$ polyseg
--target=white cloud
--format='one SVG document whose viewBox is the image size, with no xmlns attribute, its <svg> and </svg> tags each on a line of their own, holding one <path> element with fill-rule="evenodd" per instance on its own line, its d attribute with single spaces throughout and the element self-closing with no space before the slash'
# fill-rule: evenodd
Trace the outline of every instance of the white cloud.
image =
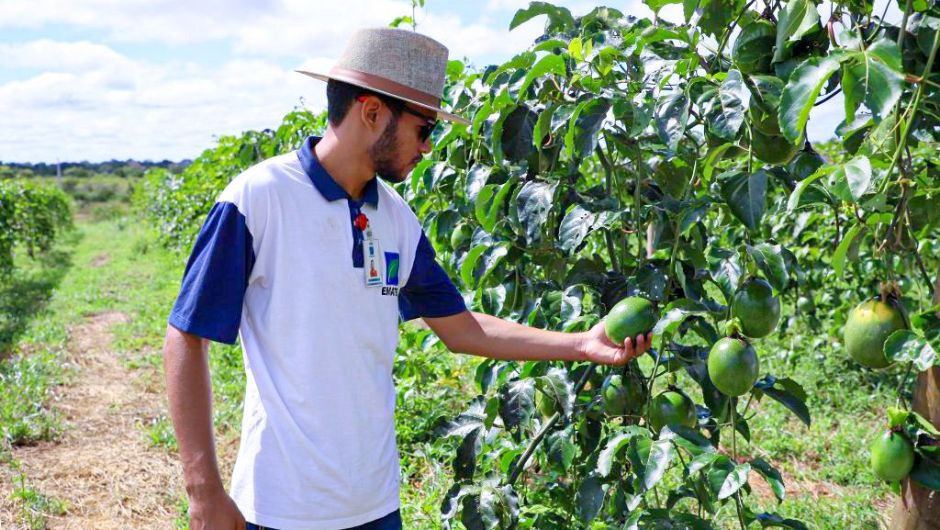
<svg viewBox="0 0 940 530">
<path fill-rule="evenodd" d="M 76 160 L 192 158 L 211 145 L 215 136 L 275 126 L 283 115 L 299 104 L 299 94 L 323 94 L 323 85 L 265 60 L 233 60 L 214 68 L 205 68 L 183 62 L 160 65 L 129 59 L 102 45 L 94 53 L 109 59 L 89 64 L 84 69 L 64 68 L 0 85 L 0 115 L 4 116 L 5 127 L 0 128 L 0 161 Z M 85 49 L 84 43 L 24 43 L 23 49 L 50 47 L 66 52 Z M 312 102 L 322 107 L 322 96 L 314 96 Z"/>
<path fill-rule="evenodd" d="M 340 53 L 353 28 L 384 25 L 395 16 L 412 12 L 409 0 L 344 0 L 336 3 L 301 0 L 71 0 L 64 8 L 61 0 L 0 0 L 0 31 L 19 28 L 42 35 L 30 41 L 0 43 L 0 67 L 10 80 L 0 85 L 0 160 L 19 161 L 137 158 L 177 159 L 199 155 L 219 135 L 276 126 L 283 115 L 303 101 L 310 108 L 324 108 L 326 84 L 292 72 L 292 68 L 303 66 L 325 72 Z M 473 10 L 446 0 L 429 0 L 427 10 L 418 12 L 418 29 L 448 45 L 452 59 L 466 57 L 479 66 L 502 61 L 527 47 L 542 32 L 545 17 L 539 17 L 508 32 L 509 21 L 516 10 L 528 6 L 529 0 L 490 0 L 474 4 Z M 159 61 L 134 55 L 153 45 L 160 53 L 145 56 L 172 56 L 178 44 L 209 45 L 227 50 L 218 60 L 180 56 Z M 813 110 L 810 135 L 814 139 L 824 139 L 841 119 L 839 98 Z M 627 14 L 642 17 L 652 14 L 640 0 L 621 0 L 607 3 Z M 598 4 L 595 0 L 560 1 L 575 15 L 583 15 Z M 660 15 L 671 20 L 681 20 L 681 5 L 667 5 Z M 889 19 L 898 17 L 894 0 L 877 0 L 875 10 L 879 15 L 886 5 L 890 6 Z M 77 30 L 82 40 L 56 38 L 52 31 Z M 825 2 L 818 10 L 826 17 L 829 9 Z"/>
</svg>

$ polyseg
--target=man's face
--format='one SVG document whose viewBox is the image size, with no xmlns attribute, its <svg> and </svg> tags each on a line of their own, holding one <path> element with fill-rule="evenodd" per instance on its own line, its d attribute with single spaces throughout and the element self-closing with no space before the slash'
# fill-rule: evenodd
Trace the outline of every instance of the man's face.
<svg viewBox="0 0 940 530">
<path fill-rule="evenodd" d="M 381 178 L 393 183 L 402 182 L 422 158 L 424 154 L 431 151 L 430 137 L 422 139 L 422 129 L 434 121 L 435 117 L 430 111 L 422 110 L 412 107 L 396 116 L 385 106 L 385 110 L 390 115 L 389 120 L 379 139 L 369 149 L 369 154 L 376 172 Z"/>
</svg>

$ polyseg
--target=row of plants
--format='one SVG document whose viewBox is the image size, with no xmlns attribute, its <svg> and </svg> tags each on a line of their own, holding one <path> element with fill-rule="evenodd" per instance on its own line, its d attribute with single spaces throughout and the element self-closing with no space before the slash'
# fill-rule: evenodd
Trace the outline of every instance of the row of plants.
<svg viewBox="0 0 940 530">
<path fill-rule="evenodd" d="M 565 8 L 538 1 L 517 12 L 511 27 L 545 16 L 545 34 L 507 62 L 474 72 L 451 62 L 448 99 L 473 120 L 471 126 L 445 125 L 436 138 L 434 154 L 414 171 L 407 194 L 441 256 L 479 310 L 540 327 L 576 332 L 622 312 L 618 302 L 634 306 L 626 313 L 658 336 L 649 357 L 621 368 L 541 363 L 483 363 L 477 373 L 480 394 L 444 433 L 458 441 L 453 463 L 455 481 L 442 507 L 445 525 L 458 520 L 467 528 L 655 527 L 669 523 L 697 529 L 724 525 L 803 528 L 802 522 L 750 508 L 750 476 L 761 477 L 782 501 L 786 488 L 772 461 L 738 454 L 739 437 L 757 451 L 761 442 L 750 437 L 751 404 L 772 399 L 809 424 L 805 390 L 786 374 L 763 373 L 752 342 L 777 330 L 781 297 L 792 296 L 806 313 L 824 310 L 844 316 L 830 333 L 845 338 L 848 353 L 872 367 L 895 363 L 916 374 L 937 365 L 940 331 L 931 299 L 938 246 L 935 204 L 940 185 L 932 159 L 937 147 L 937 8 L 933 2 L 907 2 L 901 27 L 881 19 L 866 2 L 834 2 L 826 20 L 810 0 L 735 2 L 683 1 L 685 23 L 642 20 L 602 6 L 578 18 Z M 937 429 L 909 409 L 910 377 L 899 385 L 899 412 L 891 411 L 889 440 L 874 446 L 873 472 L 896 484 L 910 474 L 918 487 L 938 488 Z M 828 161 L 805 138 L 811 109 L 841 92 L 846 117 Z M 873 296 L 892 310 L 884 317 L 854 305 Z M 831 292 L 825 307 L 813 307 L 809 293 Z M 899 325 L 901 306 L 915 316 Z M 673 1 L 646 1 L 654 11 Z"/>
<path fill-rule="evenodd" d="M 8 275 L 13 268 L 15 252 L 22 251 L 32 257 L 37 253 L 48 250 L 59 235 L 72 226 L 72 208 L 70 198 L 61 190 L 24 181 L 0 181 L 0 275 Z"/>
</svg>

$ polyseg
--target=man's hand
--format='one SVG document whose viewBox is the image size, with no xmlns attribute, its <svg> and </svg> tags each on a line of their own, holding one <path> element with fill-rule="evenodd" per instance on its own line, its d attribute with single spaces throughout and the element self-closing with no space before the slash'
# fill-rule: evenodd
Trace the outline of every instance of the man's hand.
<svg viewBox="0 0 940 530">
<path fill-rule="evenodd" d="M 614 365 L 622 365 L 648 351 L 653 339 L 652 333 L 645 335 L 638 335 L 635 339 L 628 337 L 622 345 L 614 344 L 606 335 L 603 322 L 600 322 L 584 335 L 583 352 L 588 360 L 595 363 Z"/>
<path fill-rule="evenodd" d="M 189 512 L 190 520 L 189 530 L 244 530 L 246 526 L 246 521 L 232 499 L 223 490 L 210 497 L 197 500 L 193 498 L 190 502 Z"/>
</svg>

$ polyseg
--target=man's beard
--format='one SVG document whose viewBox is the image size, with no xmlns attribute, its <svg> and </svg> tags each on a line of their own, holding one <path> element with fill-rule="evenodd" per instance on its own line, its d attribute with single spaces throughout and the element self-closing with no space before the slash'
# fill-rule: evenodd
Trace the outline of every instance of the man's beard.
<svg viewBox="0 0 940 530">
<path fill-rule="evenodd" d="M 376 174 L 383 179 L 392 183 L 398 183 L 404 180 L 405 176 L 401 174 L 401 168 L 395 166 L 398 155 L 397 134 L 398 118 L 393 118 L 384 129 L 382 134 L 378 140 L 369 148 L 369 153 Z"/>
</svg>

